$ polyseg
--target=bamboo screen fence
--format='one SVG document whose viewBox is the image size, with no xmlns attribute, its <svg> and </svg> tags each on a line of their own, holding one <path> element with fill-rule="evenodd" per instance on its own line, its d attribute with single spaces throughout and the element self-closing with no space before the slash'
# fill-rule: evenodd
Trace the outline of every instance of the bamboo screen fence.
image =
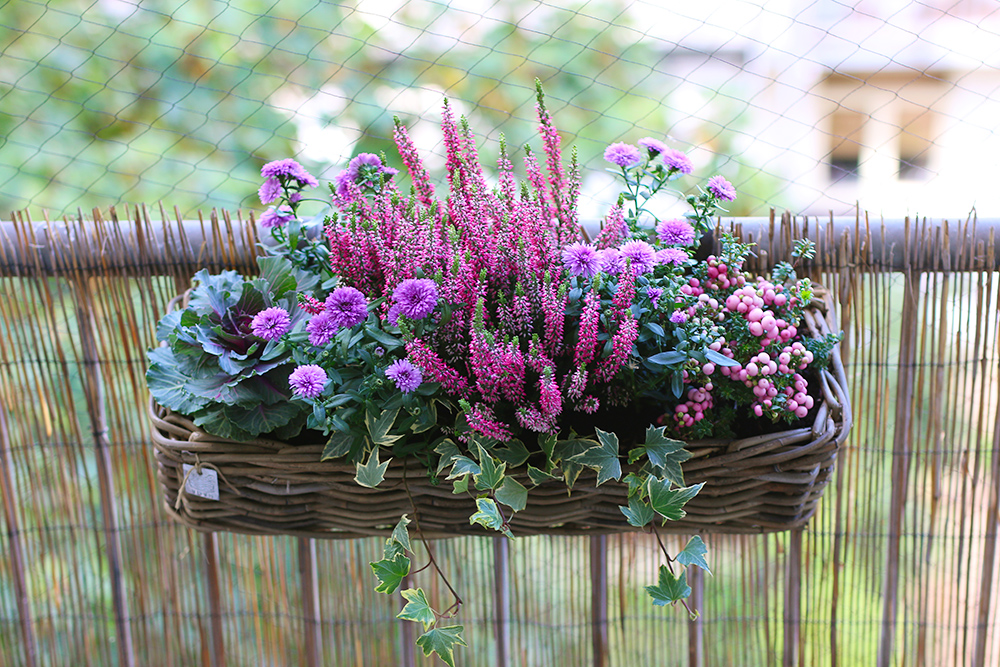
<svg viewBox="0 0 1000 667">
<path fill-rule="evenodd" d="M 525 538 L 511 542 L 465 537 L 436 545 L 467 600 L 461 616 L 470 645 L 457 653 L 461 665 L 1000 665 L 997 546 L 1000 431 L 997 427 L 998 300 L 993 221 L 869 223 L 863 219 L 735 221 L 761 242 L 761 261 L 780 255 L 790 229 L 821 239 L 815 273 L 838 298 L 856 423 L 818 513 L 805 531 L 781 535 L 707 536 L 714 576 L 693 581 L 701 619 L 690 623 L 681 610 L 652 608 L 641 589 L 656 572 L 654 548 L 647 536 Z M 391 665 L 432 664 L 413 654 L 412 638 L 394 617 L 401 603 L 375 594 L 368 562 L 381 550 L 379 539 L 340 542 L 195 533 L 166 521 L 158 494 L 146 410 L 145 354 L 165 305 L 197 267 L 251 269 L 254 227 L 224 214 L 186 224 L 162 211 L 139 209 L 47 224 L 20 215 L 0 227 L 0 645 L 0 665 Z M 426 582 L 435 597 L 446 594 L 431 579 Z"/>
</svg>

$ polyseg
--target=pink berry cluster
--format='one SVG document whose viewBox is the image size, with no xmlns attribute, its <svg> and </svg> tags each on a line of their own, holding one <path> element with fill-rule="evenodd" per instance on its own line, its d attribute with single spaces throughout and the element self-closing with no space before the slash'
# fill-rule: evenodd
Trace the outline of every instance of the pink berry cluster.
<svg viewBox="0 0 1000 667">
<path fill-rule="evenodd" d="M 796 338 L 799 332 L 794 322 L 798 321 L 801 300 L 798 294 L 798 283 L 789 287 L 761 277 L 753 278 L 742 272 L 742 264 L 711 255 L 702 267 L 680 287 L 676 302 L 688 316 L 687 324 L 715 337 L 707 348 L 731 360 L 729 365 L 691 360 L 683 372 L 684 382 L 687 386 L 682 400 L 673 407 L 671 418 L 677 429 L 691 428 L 708 417 L 707 411 L 719 403 L 719 397 L 731 398 L 741 406 L 748 406 L 754 415 L 774 420 L 804 418 L 815 403 L 808 393 L 808 383 L 800 373 L 813 361 L 813 354 Z M 706 329 L 707 320 L 716 325 Z"/>
</svg>

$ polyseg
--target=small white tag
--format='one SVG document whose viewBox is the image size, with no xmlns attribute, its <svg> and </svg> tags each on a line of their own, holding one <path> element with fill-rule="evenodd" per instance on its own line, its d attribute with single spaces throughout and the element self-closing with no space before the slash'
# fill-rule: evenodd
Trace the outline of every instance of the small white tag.
<svg viewBox="0 0 1000 667">
<path fill-rule="evenodd" d="M 218 475 L 215 470 L 208 468 L 203 468 L 199 471 L 192 471 L 194 466 L 183 464 L 183 471 L 186 478 L 185 491 L 189 494 L 212 500 L 219 500 L 220 497 L 219 492 Z"/>
</svg>

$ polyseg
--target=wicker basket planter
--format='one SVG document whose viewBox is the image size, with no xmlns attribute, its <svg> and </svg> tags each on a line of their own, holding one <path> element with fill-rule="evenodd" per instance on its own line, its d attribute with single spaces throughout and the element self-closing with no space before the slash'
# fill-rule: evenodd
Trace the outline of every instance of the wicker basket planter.
<svg viewBox="0 0 1000 667">
<path fill-rule="evenodd" d="M 354 466 L 337 461 L 319 461 L 324 444 L 319 433 L 315 444 L 291 445 L 265 438 L 241 443 L 207 434 L 186 418 L 150 402 L 150 412 L 159 478 L 168 514 L 183 524 L 202 531 L 227 531 L 255 534 L 286 534 L 323 538 L 343 538 L 387 534 L 404 513 L 416 518 L 425 538 L 494 534 L 468 521 L 475 508 L 469 497 L 452 495 L 451 484 L 432 485 L 421 462 L 394 458 L 377 490 L 357 486 Z M 787 530 L 803 526 L 813 514 L 833 471 L 838 448 L 846 437 L 852 421 L 845 374 L 838 349 L 834 348 L 829 369 L 822 371 L 816 389 L 818 409 L 813 425 L 740 440 L 705 440 L 689 444 L 693 457 L 683 465 L 686 483 L 707 482 L 702 492 L 687 504 L 685 519 L 669 522 L 664 529 L 673 532 L 757 533 Z M 562 480 L 531 488 L 525 475 L 514 475 L 530 489 L 527 508 L 513 516 L 512 529 L 517 535 L 614 533 L 632 530 L 617 507 L 627 503 L 625 486 L 612 484 L 595 487 L 596 473 L 586 470 L 569 495 Z M 181 491 L 191 470 L 214 470 L 218 479 L 218 501 Z M 802 330 L 813 336 L 830 332 L 833 314 L 823 302 L 815 302 L 807 311 Z"/>
</svg>

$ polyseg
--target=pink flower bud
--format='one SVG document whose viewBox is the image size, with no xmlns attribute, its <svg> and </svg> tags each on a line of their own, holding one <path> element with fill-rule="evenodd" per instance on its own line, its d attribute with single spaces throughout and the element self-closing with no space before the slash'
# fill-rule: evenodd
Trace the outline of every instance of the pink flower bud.
<svg viewBox="0 0 1000 667">
<path fill-rule="evenodd" d="M 802 418 L 806 417 L 808 413 L 808 409 L 804 406 L 800 406 L 794 411 L 797 417 Z"/>
<path fill-rule="evenodd" d="M 710 362 L 704 364 L 702 368 L 702 372 L 707 376 L 713 374 L 715 370 L 715 365 Z"/>
<path fill-rule="evenodd" d="M 753 407 L 754 414 L 758 417 L 762 417 L 763 415 L 763 410 L 761 405 L 757 404 Z"/>
<path fill-rule="evenodd" d="M 759 321 L 752 321 L 749 326 L 749 330 L 752 335 L 759 337 L 763 335 L 764 331 L 763 327 Z"/>
</svg>

